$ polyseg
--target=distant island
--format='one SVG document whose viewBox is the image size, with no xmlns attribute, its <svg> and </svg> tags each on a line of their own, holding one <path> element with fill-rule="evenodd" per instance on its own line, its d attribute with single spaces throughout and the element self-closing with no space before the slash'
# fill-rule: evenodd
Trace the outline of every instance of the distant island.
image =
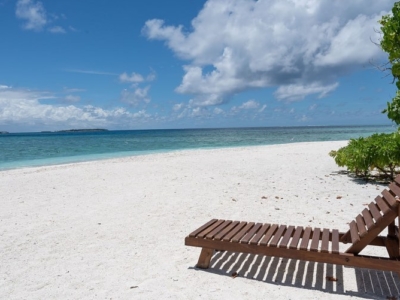
<svg viewBox="0 0 400 300">
<path fill-rule="evenodd" d="M 0 134 L 9 134 L 9 132 L 5 131 L 0 131 Z"/>
<path fill-rule="evenodd" d="M 70 129 L 66 130 L 52 131 L 41 131 L 41 133 L 45 133 L 60 132 L 91 132 L 102 132 L 109 131 L 106 129 L 100 129 L 94 128 L 96 129 Z"/>
<path fill-rule="evenodd" d="M 55 131 L 58 132 L 96 132 L 109 131 L 106 129 L 68 129 L 70 130 L 65 130 Z"/>
</svg>

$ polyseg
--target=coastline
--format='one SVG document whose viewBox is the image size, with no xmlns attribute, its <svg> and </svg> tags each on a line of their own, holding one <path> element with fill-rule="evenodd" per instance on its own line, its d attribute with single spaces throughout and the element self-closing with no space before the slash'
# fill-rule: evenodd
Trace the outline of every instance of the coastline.
<svg viewBox="0 0 400 300">
<path fill-rule="evenodd" d="M 198 129 L 150 130 L 135 130 L 98 132 L 26 133 L 10 134 L 0 138 L 0 147 L 2 151 L 0 158 L 0 170 L 8 170 L 16 168 L 52 165 L 140 155 L 145 155 L 153 153 L 165 153 L 173 151 L 246 147 L 291 143 L 327 141 L 342 141 L 369 135 L 376 133 L 392 132 L 393 128 L 389 126 L 337 126 L 315 127 L 276 127 L 242 128 Z"/>
<path fill-rule="evenodd" d="M 347 141 L 333 142 L 312 142 L 231 148 L 187 150 L 60 165 L 7 170 L 0 172 L 0 195 L 4 206 L 0 214 L 1 226 L 0 243 L 4 246 L 0 259 L 4 275 L 0 285 L 0 298 L 11 299 L 77 298 L 154 299 L 164 298 L 185 299 L 197 299 L 202 296 L 209 299 L 242 298 L 263 298 L 286 299 L 290 296 L 306 299 L 336 299 L 372 297 L 386 299 L 395 288 L 398 277 L 394 274 L 350 268 L 338 268 L 323 264 L 303 265 L 297 262 L 239 255 L 215 256 L 212 269 L 206 271 L 194 269 L 200 249 L 183 245 L 184 236 L 211 218 L 216 218 L 308 226 L 346 230 L 348 224 L 384 187 L 354 180 L 342 173 L 328 153 L 346 145 Z M 339 282 L 330 282 L 325 278 L 332 269 Z M 367 254 L 382 255 L 381 250 L 374 247 Z M 234 279 L 229 275 L 236 270 L 241 275 Z M 301 274 L 302 265 L 308 272 Z M 382 284 L 376 289 L 377 280 Z"/>
<path fill-rule="evenodd" d="M 298 144 L 299 145 L 303 144 L 322 143 L 344 143 L 341 147 L 347 144 L 349 140 L 340 140 L 338 141 L 320 141 L 298 142 L 292 142 L 275 144 L 238 146 L 212 147 L 177 149 L 164 150 L 119 152 L 88 155 L 82 155 L 66 157 L 55 158 L 51 160 L 43 159 L 36 159 L 27 162 L 23 161 L 19 163 L 6 163 L 0 164 L 0 172 L 24 169 L 33 169 L 38 168 L 53 167 L 86 163 L 94 163 L 104 161 L 127 159 L 129 160 L 141 156 L 165 155 L 173 153 L 183 153 L 188 152 L 190 153 L 198 151 L 221 151 L 233 149 L 240 149 L 244 150 L 248 148 L 253 149 L 267 147 L 290 145 Z"/>
</svg>

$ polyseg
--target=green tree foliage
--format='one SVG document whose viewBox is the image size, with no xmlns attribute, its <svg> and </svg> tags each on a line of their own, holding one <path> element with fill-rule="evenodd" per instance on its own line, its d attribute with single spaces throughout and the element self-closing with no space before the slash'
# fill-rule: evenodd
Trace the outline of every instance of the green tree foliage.
<svg viewBox="0 0 400 300">
<path fill-rule="evenodd" d="M 392 14 L 390 15 L 383 16 L 380 21 L 383 37 L 380 43 L 382 48 L 388 55 L 388 59 L 391 66 L 390 70 L 391 70 L 392 75 L 398 89 L 400 89 L 400 2 L 396 2 L 392 9 Z M 387 103 L 387 108 L 382 112 L 387 114 L 388 118 L 395 122 L 398 125 L 400 125 L 400 94 L 398 90 L 395 97 L 391 100 L 393 101 Z"/>
<path fill-rule="evenodd" d="M 376 134 L 365 138 L 351 139 L 348 145 L 336 151 L 331 151 L 330 154 L 335 160 L 338 166 L 345 167 L 351 172 L 363 177 L 370 177 L 373 173 L 383 175 L 393 180 L 396 172 L 399 172 L 400 162 L 400 130 L 391 134 Z M 383 37 L 380 44 L 383 50 L 388 53 L 388 58 L 392 75 L 398 89 L 395 96 L 392 101 L 387 103 L 387 108 L 382 112 L 387 114 L 388 118 L 400 126 L 400 26 L 400 1 L 394 4 L 391 15 L 383 16 L 380 21 Z"/>
<path fill-rule="evenodd" d="M 382 111 L 382 112 L 387 114 L 388 118 L 392 120 L 392 121 L 396 123 L 396 125 L 400 125 L 400 91 L 398 90 L 397 89 L 396 95 L 392 100 L 392 102 L 388 102 L 387 104 L 387 108 Z"/>
<path fill-rule="evenodd" d="M 400 89 L 400 85 L 399 81 L 400 75 L 400 2 L 396 2 L 392 9 L 392 15 L 383 16 L 379 22 L 381 25 L 381 30 L 383 34 L 383 37 L 380 43 L 382 48 L 388 55 L 389 62 L 392 66 L 391 68 L 392 74 L 396 82 L 397 88 Z"/>
</svg>

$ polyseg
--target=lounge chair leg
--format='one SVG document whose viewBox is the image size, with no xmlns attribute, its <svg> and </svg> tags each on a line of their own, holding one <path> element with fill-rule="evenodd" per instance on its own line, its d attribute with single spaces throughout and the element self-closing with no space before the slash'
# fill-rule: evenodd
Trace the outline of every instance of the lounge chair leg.
<svg viewBox="0 0 400 300">
<path fill-rule="evenodd" d="M 202 248 L 199 259 L 197 265 L 198 268 L 206 269 L 209 268 L 214 249 L 204 248 Z"/>
<path fill-rule="evenodd" d="M 390 258 L 397 258 L 400 256 L 399 253 L 399 242 L 397 238 L 398 237 L 393 237 L 388 235 L 386 240 L 385 241 L 385 245 L 386 247 Z"/>
</svg>

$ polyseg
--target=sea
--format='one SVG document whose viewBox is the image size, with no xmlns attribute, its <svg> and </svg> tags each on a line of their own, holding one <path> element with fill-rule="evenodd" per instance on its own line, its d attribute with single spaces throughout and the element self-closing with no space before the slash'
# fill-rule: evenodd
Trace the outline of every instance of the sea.
<svg viewBox="0 0 400 300">
<path fill-rule="evenodd" d="M 132 130 L 116 131 L 70 132 L 13 133 L 0 134 L 0 170 L 4 170 L 28 167 L 43 166 L 104 159 L 191 149 L 207 149 L 233 147 L 266 145 L 305 142 L 349 140 L 353 138 L 365 137 L 375 133 L 390 133 L 398 129 L 394 126 L 388 125 L 380 125 L 376 126 L 341 126 L 285 127 L 235 128 L 201 129 Z"/>
</svg>

